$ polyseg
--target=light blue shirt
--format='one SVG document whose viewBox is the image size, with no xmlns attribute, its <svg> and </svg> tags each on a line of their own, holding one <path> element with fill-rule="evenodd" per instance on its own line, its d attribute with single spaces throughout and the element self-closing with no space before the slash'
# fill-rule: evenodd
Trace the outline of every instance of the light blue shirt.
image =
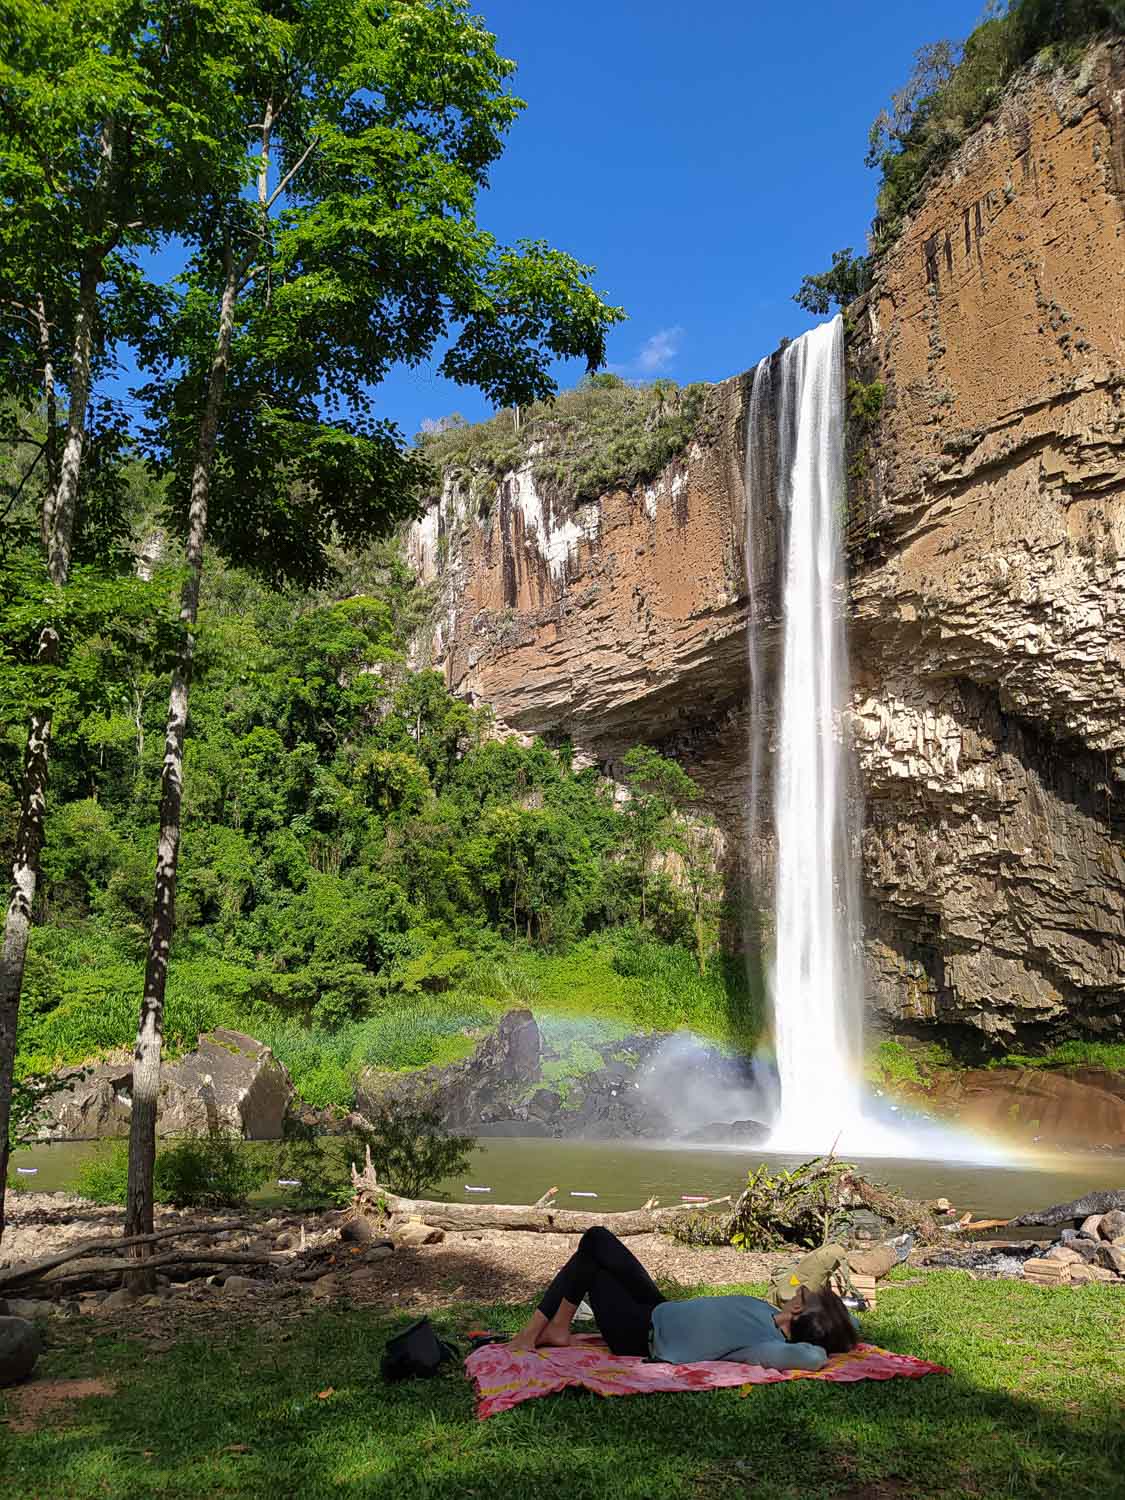
<svg viewBox="0 0 1125 1500">
<path fill-rule="evenodd" d="M 747 1363 L 777 1369 L 819 1370 L 828 1362 L 825 1350 L 813 1344 L 789 1342 L 774 1321 L 777 1309 L 760 1298 L 743 1295 L 727 1295 L 663 1302 L 652 1311 L 652 1352 L 655 1359 L 676 1363 L 717 1360 Z"/>
</svg>

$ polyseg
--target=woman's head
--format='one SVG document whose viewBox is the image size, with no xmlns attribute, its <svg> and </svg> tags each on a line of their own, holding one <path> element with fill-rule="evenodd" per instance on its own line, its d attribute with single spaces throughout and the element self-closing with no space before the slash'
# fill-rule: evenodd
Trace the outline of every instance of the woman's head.
<svg viewBox="0 0 1125 1500">
<path fill-rule="evenodd" d="M 824 1349 L 828 1355 L 846 1352 L 852 1349 L 858 1341 L 858 1334 L 847 1308 L 839 1296 L 830 1290 L 814 1292 L 802 1288 L 803 1295 L 788 1328 L 789 1341 L 814 1344 Z"/>
</svg>

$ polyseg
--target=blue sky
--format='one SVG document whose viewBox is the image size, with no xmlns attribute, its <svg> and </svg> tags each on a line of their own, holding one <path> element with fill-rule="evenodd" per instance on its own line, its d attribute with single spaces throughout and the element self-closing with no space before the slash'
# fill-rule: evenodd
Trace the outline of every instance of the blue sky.
<svg viewBox="0 0 1125 1500">
<path fill-rule="evenodd" d="M 846 4 L 829 0 L 771 4 L 759 0 L 608 0 L 479 0 L 479 8 L 504 53 L 519 62 L 514 91 L 528 103 L 480 206 L 480 220 L 503 241 L 539 236 L 597 266 L 596 286 L 630 315 L 611 335 L 609 361 L 628 378 L 720 379 L 746 368 L 811 322 L 791 299 L 805 272 L 822 270 L 841 245 L 863 248 L 877 182 L 863 164 L 869 123 L 910 71 L 914 51 L 926 41 L 966 35 L 979 20 L 984 0 Z M 378 407 L 411 437 L 423 422 L 457 410 L 472 420 L 489 414 L 483 399 L 426 371 L 396 371 L 376 395 Z M 582 371 L 560 369 L 561 383 L 571 385 Z"/>
<path fill-rule="evenodd" d="M 877 183 L 863 163 L 870 122 L 908 75 L 918 46 L 943 37 L 962 39 L 979 20 L 984 0 L 905 1 L 801 0 L 801 4 L 738 0 L 625 0 L 476 0 L 503 54 L 518 62 L 513 91 L 527 102 L 478 207 L 479 221 L 503 243 L 538 237 L 596 266 L 595 286 L 629 315 L 610 335 L 608 366 L 629 379 L 719 380 L 747 368 L 812 322 L 791 299 L 804 274 L 824 269 L 840 246 L 863 250 Z M 394 419 L 408 440 L 428 421 L 456 412 L 477 421 L 492 411 L 483 397 L 424 368 L 395 370 L 372 395 L 377 415 Z M 149 263 L 155 274 L 174 275 L 180 257 L 168 249 Z M 561 388 L 576 382 L 583 368 L 575 362 L 554 372 Z M 121 397 L 134 377 L 129 356 L 112 386 Z"/>
</svg>

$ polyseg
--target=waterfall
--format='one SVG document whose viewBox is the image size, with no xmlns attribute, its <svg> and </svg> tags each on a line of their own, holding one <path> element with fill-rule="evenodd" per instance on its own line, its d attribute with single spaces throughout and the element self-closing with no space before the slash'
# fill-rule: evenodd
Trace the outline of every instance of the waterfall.
<svg viewBox="0 0 1125 1500">
<path fill-rule="evenodd" d="M 849 672 L 844 619 L 845 590 L 841 522 L 845 502 L 843 330 L 839 316 L 790 344 L 756 367 L 747 430 L 747 548 L 751 617 L 751 840 L 758 841 L 764 752 L 764 639 L 762 557 L 774 533 L 781 539 L 771 563 L 781 585 L 781 632 L 774 754 L 771 769 L 774 845 L 774 948 L 771 985 L 781 1099 L 770 1143 L 780 1149 L 827 1151 L 842 1129 L 854 1145 L 861 1114 L 860 1060 L 862 1021 L 858 882 L 849 793 L 849 756 L 841 719 Z"/>
</svg>

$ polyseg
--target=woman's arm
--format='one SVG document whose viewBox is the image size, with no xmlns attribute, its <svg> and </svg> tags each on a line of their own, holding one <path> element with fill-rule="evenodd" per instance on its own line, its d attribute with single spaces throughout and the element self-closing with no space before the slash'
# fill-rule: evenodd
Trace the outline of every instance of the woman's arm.
<svg viewBox="0 0 1125 1500">
<path fill-rule="evenodd" d="M 745 1363 L 777 1369 L 795 1369 L 815 1372 L 823 1368 L 829 1357 L 820 1346 L 802 1342 L 792 1343 L 779 1340 L 772 1340 L 733 1350 L 722 1357 L 724 1361 Z"/>
</svg>

